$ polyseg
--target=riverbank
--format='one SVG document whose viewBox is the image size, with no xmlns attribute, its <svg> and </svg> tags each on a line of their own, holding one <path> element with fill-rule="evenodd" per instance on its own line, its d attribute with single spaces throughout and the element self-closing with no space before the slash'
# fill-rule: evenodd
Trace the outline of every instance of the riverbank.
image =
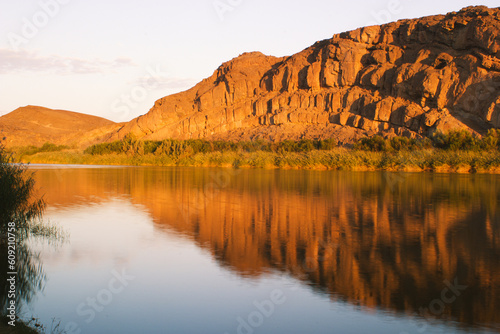
<svg viewBox="0 0 500 334">
<path fill-rule="evenodd" d="M 479 138 L 465 131 L 453 131 L 446 134 L 437 133 L 431 138 L 412 139 L 404 137 L 383 138 L 379 136 L 362 138 L 349 148 L 339 146 L 334 139 L 316 140 L 303 139 L 296 141 L 287 140 L 279 142 L 273 142 L 258 140 L 245 142 L 209 141 L 200 139 L 182 140 L 167 139 L 162 141 L 140 141 L 131 134 L 118 141 L 93 145 L 83 150 L 73 149 L 48 143 L 40 147 L 24 147 L 13 149 L 15 160 L 26 163 L 49 164 L 164 166 L 221 167 L 246 168 L 328 170 L 349 170 L 354 171 L 377 170 L 418 172 L 419 171 L 465 173 L 500 173 L 500 130 L 490 130 L 486 136 Z"/>
<path fill-rule="evenodd" d="M 19 156 L 20 161 L 26 163 L 55 164 L 111 165 L 156 166 L 230 167 L 237 168 L 267 168 L 319 170 L 348 170 L 357 171 L 380 170 L 417 172 L 422 171 L 460 173 L 500 173 L 500 154 L 499 150 L 485 151 L 448 151 L 434 148 L 410 151 L 382 152 L 374 152 L 336 147 L 330 150 L 313 150 L 306 152 L 268 152 L 264 151 L 248 152 L 213 152 L 174 156 L 170 155 L 139 154 L 116 153 L 93 155 L 77 150 L 65 150 L 54 152 L 41 152 L 30 155 Z"/>
<path fill-rule="evenodd" d="M 37 264 L 37 258 L 26 249 L 24 241 L 31 236 L 37 237 L 44 234 L 43 227 L 37 220 L 41 218 L 45 207 L 44 199 L 35 197 L 34 180 L 32 174 L 26 170 L 25 166 L 14 164 L 10 155 L 0 144 L 0 199 L 0 255 L 5 271 L 0 273 L 0 303 L 4 307 L 0 312 L 3 318 L 0 322 L 0 333 L 25 334 L 34 334 L 39 333 L 38 329 L 44 329 L 37 322 L 35 318 L 27 321 L 14 316 L 20 310 L 19 305 L 33 297 L 41 285 L 44 278 L 41 269 Z M 15 277 L 6 271 L 16 271 Z M 8 310 L 8 306 L 15 307 Z M 14 326 L 9 325 L 14 321 Z"/>
<path fill-rule="evenodd" d="M 19 320 L 16 321 L 16 326 L 12 326 L 5 324 L 2 322 L 0 322 L 0 333 L 7 334 L 38 334 L 42 333 L 24 322 Z"/>
</svg>

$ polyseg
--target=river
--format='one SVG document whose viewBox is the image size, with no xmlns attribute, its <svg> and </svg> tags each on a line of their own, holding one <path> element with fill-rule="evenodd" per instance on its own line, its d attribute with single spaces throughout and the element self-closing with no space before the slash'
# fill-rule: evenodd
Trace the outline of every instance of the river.
<svg viewBox="0 0 500 334">
<path fill-rule="evenodd" d="M 496 333 L 500 330 L 500 176 L 416 173 L 261 170 L 194 168 L 60 166 L 33 165 L 38 185 L 48 204 L 45 220 L 62 228 L 67 235 L 60 243 L 33 239 L 28 246 L 39 258 L 44 274 L 44 286 L 23 310 L 26 317 L 36 316 L 47 329 L 57 324 L 68 333 L 198 333 L 202 334 L 263 333 Z"/>
</svg>

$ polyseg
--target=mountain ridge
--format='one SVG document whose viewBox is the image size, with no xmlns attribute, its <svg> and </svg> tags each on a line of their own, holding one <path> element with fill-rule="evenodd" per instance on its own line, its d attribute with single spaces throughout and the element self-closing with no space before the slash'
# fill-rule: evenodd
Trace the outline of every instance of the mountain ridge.
<svg viewBox="0 0 500 334">
<path fill-rule="evenodd" d="M 482 136 L 491 128 L 500 128 L 500 8 L 478 6 L 465 8 L 457 12 L 414 19 L 407 19 L 378 26 L 370 26 L 334 35 L 290 56 L 280 57 L 268 56 L 258 52 L 247 52 L 220 65 L 213 74 L 186 91 L 160 98 L 147 113 L 125 123 L 107 125 L 87 133 L 78 145 L 122 139 L 132 132 L 138 139 L 151 140 L 200 138 L 229 141 L 260 139 L 279 141 L 287 139 L 318 139 L 335 138 L 342 144 L 351 143 L 361 137 L 378 134 L 387 137 L 399 135 L 415 138 L 429 136 L 436 132 L 463 129 Z"/>
<path fill-rule="evenodd" d="M 366 27 L 334 35 L 331 39 L 320 41 L 293 56 L 277 58 L 257 52 L 245 53 L 223 64 L 209 77 L 187 91 L 159 99 L 148 113 L 131 121 L 110 138 L 117 139 L 133 132 L 138 138 L 158 140 L 168 138 L 184 139 L 201 138 L 234 140 L 259 138 L 272 140 L 337 137 L 342 142 L 351 142 L 358 137 L 377 134 L 416 137 L 427 136 L 436 131 L 464 129 L 483 135 L 489 128 L 500 128 L 500 9 L 480 6 L 465 8 L 458 12 L 415 19 L 402 20 L 379 26 Z"/>
</svg>

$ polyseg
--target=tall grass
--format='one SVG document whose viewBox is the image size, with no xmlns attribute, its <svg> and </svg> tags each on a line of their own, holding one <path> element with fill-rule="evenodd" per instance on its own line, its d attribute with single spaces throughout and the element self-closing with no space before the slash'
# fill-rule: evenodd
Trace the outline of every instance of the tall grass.
<svg viewBox="0 0 500 334">
<path fill-rule="evenodd" d="M 450 151 L 481 151 L 496 150 L 500 149 L 500 130 L 496 129 L 490 129 L 485 137 L 481 138 L 473 135 L 469 132 L 464 130 L 455 131 L 451 131 L 447 133 L 437 132 L 431 138 L 416 139 L 412 139 L 404 137 L 395 137 L 386 139 L 378 135 L 371 137 L 362 138 L 354 145 L 355 149 L 376 152 L 407 151 L 422 150 L 432 148 L 440 149 Z"/>
<path fill-rule="evenodd" d="M 444 172 L 500 172 L 500 151 L 460 151 L 442 150 L 434 148 L 410 151 L 376 152 L 343 148 L 338 147 L 331 150 L 314 150 L 307 152 L 268 152 L 264 151 L 246 152 L 219 152 L 199 153 L 187 156 L 177 157 L 150 154 L 140 155 L 115 154 L 91 155 L 80 152 L 62 152 L 42 153 L 32 156 L 29 161 L 33 163 L 116 165 L 147 166 L 187 166 L 210 167 L 259 168 L 304 169 L 367 170 L 435 171 Z"/>
<path fill-rule="evenodd" d="M 62 151 L 68 149 L 69 149 L 69 147 L 64 145 L 58 145 L 51 143 L 47 142 L 40 147 L 33 146 L 19 147 L 15 150 L 18 157 L 21 157 L 25 155 L 33 155 L 42 152 L 53 152 Z"/>
<path fill-rule="evenodd" d="M 0 227 L 3 231 L 9 222 L 15 222 L 19 232 L 28 230 L 30 222 L 38 218 L 41 218 L 45 205 L 43 198 L 35 198 L 35 181 L 32 173 L 29 172 L 26 165 L 18 164 L 14 164 L 11 155 L 7 153 L 3 147 L 0 147 Z"/>
<path fill-rule="evenodd" d="M 69 150 L 46 152 L 39 152 L 30 156 L 23 156 L 23 161 L 37 163 L 93 164 L 100 165 L 146 165 L 169 166 L 210 166 L 252 168 L 336 169 L 355 170 L 399 170 L 465 172 L 499 172 L 500 164 L 500 130 L 490 130 L 488 134 L 482 138 L 477 138 L 466 132 L 458 131 L 445 134 L 439 133 L 430 138 L 422 139 L 412 139 L 403 137 L 385 138 L 378 136 L 363 138 L 356 142 L 352 149 L 338 147 L 335 140 L 303 140 L 293 141 L 289 140 L 276 143 L 264 141 L 233 142 L 198 140 L 181 140 L 141 141 L 132 136 L 127 136 L 123 140 L 90 146 L 83 152 L 76 150 Z"/>
<path fill-rule="evenodd" d="M 62 236 L 59 230 L 55 227 L 44 224 L 41 219 L 46 205 L 43 199 L 35 196 L 35 181 L 33 173 L 28 171 L 26 165 L 20 164 L 15 164 L 11 154 L 7 153 L 4 148 L 0 146 L 0 266 L 2 270 L 0 274 L 0 312 L 2 319 L 0 326 L 0 332 L 13 333 L 38 333 L 42 326 L 33 319 L 26 322 L 16 317 L 16 327 L 9 326 L 5 323 L 7 318 L 7 306 L 11 299 L 7 295 L 7 271 L 16 271 L 16 309 L 18 313 L 22 310 L 23 303 L 29 303 L 39 290 L 43 289 L 45 276 L 39 257 L 30 250 L 26 241 L 30 237 L 41 237 L 60 240 Z M 7 270 L 7 255 L 10 250 L 14 241 L 15 247 L 15 270 Z M 13 235 L 14 239 L 9 238 Z"/>
<path fill-rule="evenodd" d="M 276 143 L 262 140 L 234 142 L 226 141 L 210 141 L 201 139 L 181 140 L 168 139 L 161 141 L 143 141 L 137 140 L 135 136 L 129 134 L 122 140 L 109 143 L 105 143 L 93 145 L 85 149 L 84 153 L 92 155 L 118 154 L 123 153 L 130 155 L 145 155 L 149 154 L 160 155 L 168 155 L 176 158 L 190 156 L 200 153 L 225 152 L 306 152 L 314 150 L 330 150 L 337 146 L 337 142 L 333 139 L 319 140 L 313 140 L 305 139 L 296 141 L 288 140 Z"/>
</svg>

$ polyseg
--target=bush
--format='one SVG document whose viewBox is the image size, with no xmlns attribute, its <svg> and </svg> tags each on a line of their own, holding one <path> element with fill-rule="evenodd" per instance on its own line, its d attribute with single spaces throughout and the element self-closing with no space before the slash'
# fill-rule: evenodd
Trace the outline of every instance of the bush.
<svg viewBox="0 0 500 334">
<path fill-rule="evenodd" d="M 445 134 L 441 132 L 438 132 L 433 135 L 431 139 L 435 147 L 442 149 L 456 151 L 460 150 L 469 151 L 474 151 L 482 149 L 482 144 L 480 139 L 475 137 L 469 132 L 465 130 L 454 130 Z"/>
<path fill-rule="evenodd" d="M 484 149 L 489 150 L 496 149 L 500 150 L 500 129 L 490 129 L 487 134 L 483 139 L 482 143 Z"/>
<path fill-rule="evenodd" d="M 181 140 L 168 139 L 161 141 L 138 141 L 134 135 L 127 135 L 123 140 L 92 145 L 84 150 L 84 154 L 97 155 L 103 155 L 117 153 L 125 153 L 131 155 L 140 155 L 153 154 L 158 156 L 163 155 L 174 157 L 184 157 L 200 153 L 225 152 L 236 152 L 240 151 L 251 152 L 309 152 L 313 150 L 331 150 L 337 146 L 337 142 L 333 139 L 319 140 L 311 140 L 305 139 L 298 141 L 287 140 L 277 143 L 262 140 L 235 142 L 225 141 L 211 141 L 199 139 Z"/>
<path fill-rule="evenodd" d="M 56 145 L 52 143 L 47 142 L 40 147 L 33 146 L 29 146 L 16 149 L 16 151 L 20 156 L 27 155 L 33 155 L 38 153 L 47 152 L 54 152 L 61 151 L 65 149 L 69 149 L 69 147 L 64 145 Z"/>
<path fill-rule="evenodd" d="M 354 146 L 354 148 L 358 150 L 376 152 L 385 152 L 390 150 L 390 146 L 387 140 L 382 137 L 378 135 L 374 135 L 376 136 L 361 138 Z"/>
<path fill-rule="evenodd" d="M 39 150 L 39 152 L 52 152 L 61 151 L 65 149 L 67 149 L 70 147 L 63 145 L 57 145 L 50 143 L 46 142 Z"/>
<path fill-rule="evenodd" d="M 320 140 L 318 144 L 318 149 L 321 150 L 331 150 L 338 146 L 337 141 L 334 139 L 327 139 L 325 140 Z"/>
<path fill-rule="evenodd" d="M 42 198 L 35 197 L 33 173 L 28 172 L 25 165 L 13 163 L 12 156 L 6 153 L 5 149 L 0 144 L 0 265 L 5 271 L 0 274 L 0 302 L 1 314 L 4 320 L 8 312 L 7 307 L 15 297 L 17 305 L 28 304 L 44 286 L 46 277 L 43 271 L 39 256 L 31 250 L 26 241 L 28 237 L 37 237 L 50 238 L 50 240 L 62 240 L 63 237 L 57 228 L 41 223 L 41 217 L 45 207 L 45 203 Z M 16 287 L 17 291 L 14 297 L 7 294 L 9 284 L 6 279 L 6 269 L 9 264 L 7 260 L 13 243 L 15 245 L 16 259 Z M 26 333 L 39 333 L 35 330 L 29 327 L 33 326 L 38 329 L 43 328 L 34 324 L 30 321 L 24 324 L 22 319 L 16 319 L 16 330 L 7 332 Z M 41 147 L 49 152 L 58 147 L 50 144 Z M 4 332 L 5 327 L 0 326 L 0 331 Z"/>
<path fill-rule="evenodd" d="M 426 138 L 422 139 L 418 139 L 403 137 L 394 137 L 389 140 L 389 145 L 391 150 L 398 151 L 412 151 L 419 150 L 427 148 L 431 148 L 432 144 L 430 140 Z"/>
<path fill-rule="evenodd" d="M 121 141 L 116 141 L 109 143 L 105 143 L 93 145 L 85 149 L 84 152 L 85 154 L 96 155 L 100 155 L 116 153 L 122 153 L 123 151 L 123 142 Z"/>
<path fill-rule="evenodd" d="M 378 135 L 362 138 L 355 143 L 354 148 L 358 150 L 375 152 L 412 151 L 427 149 L 433 147 L 445 150 L 456 151 L 478 151 L 483 150 L 498 149 L 500 145 L 500 130 L 493 130 L 489 131 L 485 138 L 481 139 L 464 130 L 456 131 L 451 131 L 445 134 L 440 132 L 435 133 L 431 139 L 427 138 L 417 139 L 397 136 L 390 139 L 385 139 Z"/>
<path fill-rule="evenodd" d="M 33 200 L 35 182 L 32 174 L 27 171 L 25 165 L 17 164 L 13 164 L 11 156 L 6 153 L 4 148 L 0 146 L 0 226 L 4 230 L 9 222 L 15 222 L 18 227 L 23 228 L 23 226 L 27 226 L 30 221 L 36 218 L 40 218 L 45 207 L 45 203 L 42 198 Z"/>
</svg>

